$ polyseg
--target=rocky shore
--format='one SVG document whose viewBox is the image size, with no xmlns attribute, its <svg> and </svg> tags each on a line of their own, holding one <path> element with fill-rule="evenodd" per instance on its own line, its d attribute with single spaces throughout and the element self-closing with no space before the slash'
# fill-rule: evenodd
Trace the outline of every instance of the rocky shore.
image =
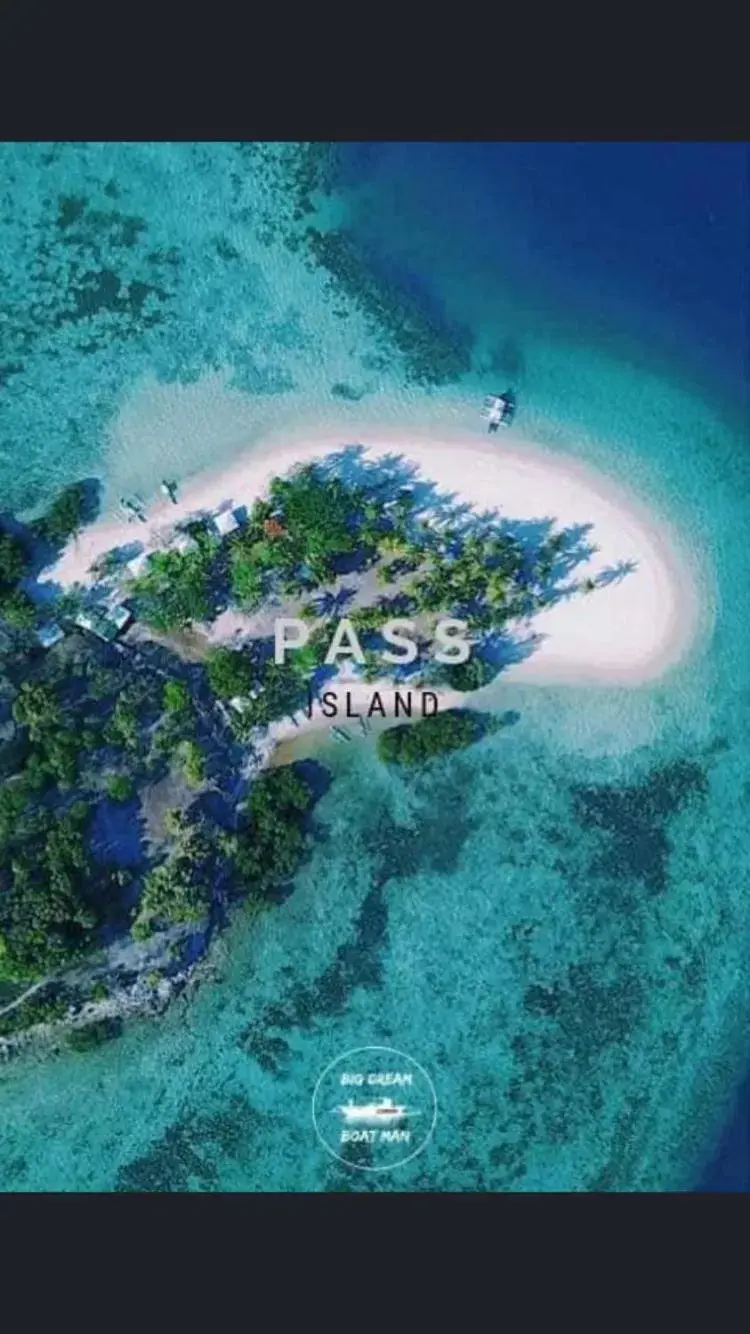
<svg viewBox="0 0 750 1334">
<path fill-rule="evenodd" d="M 19 1054 L 32 1048 L 52 1052 L 71 1046 L 71 1036 L 89 1033 L 91 1040 L 78 1045 L 94 1046 L 110 1037 L 116 1036 L 123 1021 L 129 1018 L 162 1014 L 173 999 L 194 989 L 206 973 L 208 960 L 204 954 L 189 966 L 168 977 L 161 977 L 153 985 L 142 975 L 135 981 L 114 991 L 105 998 L 69 1005 L 66 1015 L 33 1025 L 14 1034 L 0 1037 L 0 1063 L 6 1063 Z"/>
</svg>

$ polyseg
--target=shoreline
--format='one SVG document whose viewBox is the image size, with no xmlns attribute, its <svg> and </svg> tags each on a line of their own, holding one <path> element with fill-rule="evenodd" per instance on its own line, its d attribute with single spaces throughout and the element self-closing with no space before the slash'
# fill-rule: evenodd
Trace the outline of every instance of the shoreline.
<svg viewBox="0 0 750 1334">
<path fill-rule="evenodd" d="M 486 439 L 456 429 L 393 434 L 370 430 L 343 435 L 305 433 L 295 442 L 281 432 L 241 455 L 228 467 L 196 474 L 178 488 L 178 504 L 159 496 L 146 509 L 147 523 L 138 524 L 108 514 L 84 528 L 40 578 L 66 586 L 95 582 L 89 566 L 108 549 L 139 543 L 153 551 L 175 523 L 204 511 L 247 506 L 266 492 L 270 480 L 300 463 L 320 460 L 355 444 L 364 449 L 364 461 L 398 457 L 414 467 L 417 479 L 433 483 L 441 495 L 503 520 L 560 528 L 591 526 L 587 536 L 599 548 L 576 573 L 592 578 L 624 561 L 634 563 L 632 574 L 538 612 L 515 628 L 530 626 L 544 637 L 527 659 L 504 667 L 501 677 L 472 693 L 427 686 L 438 697 L 438 710 L 496 708 L 498 679 L 516 684 L 639 686 L 660 676 L 683 660 L 712 609 L 699 607 L 696 582 L 669 527 L 623 487 L 589 467 L 509 436 Z M 382 678 L 365 683 L 343 669 L 327 685 L 339 693 L 351 692 L 353 710 L 364 713 L 376 690 L 386 706 L 386 716 L 373 715 L 366 735 L 355 717 L 298 714 L 271 722 L 259 743 L 254 773 L 312 755 L 333 739 L 330 728 L 349 723 L 353 739 L 373 741 L 384 728 L 408 724 L 409 717 L 394 717 L 395 682 Z M 137 1014 L 161 1012 L 186 985 L 194 985 L 209 966 L 210 947 L 177 976 L 162 979 L 156 990 L 139 981 L 104 1000 L 84 1003 L 80 1010 L 0 1039 L 0 1061 L 38 1042 L 48 1046 L 72 1030 Z"/>
<path fill-rule="evenodd" d="M 679 663 L 709 624 L 711 608 L 699 605 L 696 572 L 666 520 L 649 513 L 644 502 L 613 479 L 576 460 L 511 436 L 480 437 L 468 430 L 366 431 L 319 434 L 299 427 L 296 432 L 275 431 L 223 468 L 199 472 L 178 487 L 178 504 L 159 497 L 146 507 L 147 524 L 132 523 L 107 515 L 87 527 L 66 547 L 58 561 L 42 573 L 41 582 L 91 584 L 90 565 L 108 549 L 140 543 L 155 550 L 171 525 L 199 512 L 249 504 L 265 492 L 272 477 L 286 473 L 297 464 L 323 458 L 355 444 L 364 448 L 366 461 L 397 455 L 417 468 L 421 480 L 432 482 L 455 501 L 523 523 L 551 521 L 555 527 L 590 524 L 590 537 L 601 549 L 576 573 L 593 576 L 617 562 L 631 561 L 636 568 L 619 582 L 598 588 L 590 598 L 580 597 L 534 614 L 533 630 L 544 639 L 526 660 L 504 668 L 503 679 L 516 683 L 634 685 L 652 681 Z"/>
<path fill-rule="evenodd" d="M 301 711 L 292 718 L 282 718 L 268 727 L 268 737 L 272 747 L 267 761 L 272 769 L 315 754 L 325 739 L 331 740 L 331 728 L 338 727 L 346 731 L 351 729 L 351 739 L 361 743 L 365 740 L 373 740 L 388 727 L 406 727 L 408 723 L 418 722 L 422 716 L 417 707 L 410 718 L 395 717 L 394 696 L 399 689 L 402 696 L 408 688 L 395 686 L 390 680 L 374 680 L 365 684 L 340 675 L 326 683 L 327 690 L 335 691 L 340 703 L 350 694 L 352 707 L 359 711 L 369 724 L 367 735 L 360 729 L 358 716 L 347 716 L 346 712 L 341 712 L 333 718 L 326 718 L 319 709 L 310 719 Z M 438 699 L 436 714 L 441 714 L 450 708 L 476 708 L 476 700 L 485 695 L 488 689 L 471 691 L 441 690 L 439 686 L 411 686 L 412 694 L 420 694 L 424 688 Z M 387 712 L 385 717 L 375 714 L 367 718 L 367 704 L 375 693 L 379 695 Z"/>
<path fill-rule="evenodd" d="M 163 1014 L 173 1000 L 195 988 L 207 973 L 210 963 L 210 947 L 191 964 L 173 975 L 160 978 L 158 985 L 150 986 L 138 979 L 130 985 L 119 989 L 103 999 L 86 1001 L 58 1018 L 44 1020 L 9 1035 L 0 1035 L 0 1067 L 26 1052 L 43 1048 L 48 1052 L 59 1051 L 67 1036 L 79 1030 L 91 1029 L 102 1023 L 116 1024 L 130 1018 L 153 1016 Z M 104 1041 L 117 1037 L 117 1032 L 107 1035 Z"/>
</svg>

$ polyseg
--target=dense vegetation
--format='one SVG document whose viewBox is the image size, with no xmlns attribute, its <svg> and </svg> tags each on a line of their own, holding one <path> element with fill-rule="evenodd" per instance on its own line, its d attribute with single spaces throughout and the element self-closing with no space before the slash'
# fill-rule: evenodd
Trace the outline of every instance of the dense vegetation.
<svg viewBox="0 0 750 1334">
<path fill-rule="evenodd" d="M 256 502 L 246 526 L 230 542 L 231 590 L 238 603 L 249 610 L 258 606 L 274 584 L 288 593 L 300 593 L 317 586 L 333 575 L 335 559 L 354 550 L 357 543 L 357 519 L 362 499 L 336 479 L 324 480 L 313 466 L 297 469 L 287 478 L 276 478 L 270 483 L 270 500 Z"/>
<path fill-rule="evenodd" d="M 207 674 L 212 690 L 218 699 L 229 701 L 240 700 L 241 710 L 234 715 L 234 726 L 239 735 L 246 736 L 258 725 L 266 724 L 298 709 L 305 700 L 304 680 L 307 667 L 311 670 L 317 664 L 317 656 L 311 663 L 307 657 L 300 662 L 299 657 L 288 664 L 277 664 L 271 659 L 261 660 L 246 649 L 237 650 L 220 648 L 212 651 L 207 658 Z"/>
<path fill-rule="evenodd" d="M 247 696 L 256 682 L 257 675 L 252 658 L 248 652 L 226 648 L 218 648 L 210 653 L 207 659 L 207 671 L 210 684 L 217 697 L 225 700 Z"/>
<path fill-rule="evenodd" d="M 62 545 L 81 528 L 90 515 L 90 508 L 87 496 L 87 488 L 85 483 L 73 483 L 62 490 L 40 519 L 36 520 L 33 526 L 35 532 L 46 541 L 58 546 Z"/>
<path fill-rule="evenodd" d="M 0 1036 L 7 1036 L 38 1024 L 51 1022 L 62 1018 L 66 1013 L 68 1006 L 66 1001 L 61 997 L 53 995 L 45 995 L 42 988 L 34 995 L 0 1016 Z"/>
<path fill-rule="evenodd" d="M 76 803 L 65 812 L 55 815 L 41 809 L 31 811 L 27 804 L 16 801 L 14 815 L 8 828 L 8 799 L 6 795 L 0 882 L 0 980 L 32 981 L 78 958 L 90 943 L 101 918 L 95 904 L 96 873 L 87 850 L 84 833 L 90 815 L 84 802 Z"/>
<path fill-rule="evenodd" d="M 215 550 L 209 542 L 184 552 L 174 551 L 158 551 L 151 556 L 148 572 L 133 584 L 131 594 L 140 618 L 156 629 L 166 631 L 182 629 L 193 623 L 208 620 L 212 613 L 211 581 Z"/>
<path fill-rule="evenodd" d="M 369 486 L 330 475 L 323 466 L 311 462 L 271 481 L 267 498 L 255 502 L 246 523 L 223 544 L 196 528 L 197 547 L 189 553 L 161 552 L 152 557 L 149 572 L 134 588 L 139 614 L 158 629 L 175 629 L 209 617 L 229 598 L 248 613 L 289 598 L 298 603 L 296 612 L 316 624 L 307 646 L 290 654 L 283 668 L 276 667 L 258 641 L 241 650 L 219 648 L 207 655 L 208 680 L 217 699 L 244 702 L 234 721 L 241 735 L 292 710 L 304 701 L 306 685 L 321 673 L 332 632 L 331 620 L 341 614 L 335 597 L 327 591 L 343 569 L 362 576 L 372 568 L 388 592 L 345 609 L 365 653 L 364 678 L 377 676 L 377 656 L 386 646 L 379 631 L 391 617 L 413 618 L 418 626 L 419 654 L 408 675 L 469 692 L 489 682 L 500 668 L 495 642 L 509 622 L 527 618 L 557 598 L 557 584 L 590 549 L 579 545 L 573 553 L 569 534 L 549 532 L 527 545 L 495 524 L 443 520 L 438 526 L 420 519 L 413 489 L 388 483 Z M 468 622 L 474 645 L 467 663 L 435 665 L 428 652 L 436 619 L 449 615 Z"/>
<path fill-rule="evenodd" d="M 264 895 L 271 889 L 291 878 L 298 866 L 304 852 L 305 842 L 303 827 L 304 816 L 312 804 L 313 796 L 311 788 L 292 768 L 282 768 L 262 773 L 252 787 L 238 832 L 224 840 L 224 847 L 232 862 L 238 879 L 246 892 L 256 897 Z"/>
<path fill-rule="evenodd" d="M 492 645 L 505 626 L 554 601 L 560 578 L 567 578 L 584 549 L 571 550 L 568 535 L 547 533 L 531 548 L 491 524 L 421 521 L 413 489 L 388 478 L 371 486 L 342 480 L 313 463 L 274 480 L 239 530 L 221 542 L 202 521 L 188 526 L 192 547 L 153 553 L 146 574 L 126 589 L 139 620 L 161 632 L 175 632 L 211 619 L 231 601 L 249 613 L 276 604 L 310 622 L 310 641 L 277 666 L 272 643 L 259 634 L 240 648 L 211 648 L 200 664 L 184 662 L 179 638 L 119 652 L 91 635 L 72 633 L 69 617 L 79 604 L 80 590 L 60 597 L 54 615 L 68 630 L 62 642 L 43 651 L 29 633 L 38 615 L 21 582 L 29 576 L 39 539 L 59 545 L 80 527 L 86 515 L 86 487 L 67 487 L 27 537 L 0 532 L 0 651 L 0 984 L 19 991 L 44 978 L 44 987 L 7 1012 L 0 1032 L 14 1031 L 60 1003 L 54 988 L 104 937 L 104 927 L 142 942 L 165 931 L 184 935 L 208 927 L 225 885 L 257 905 L 293 876 L 306 852 L 305 826 L 313 792 L 294 769 L 267 770 L 253 779 L 245 804 L 237 811 L 237 768 L 255 728 L 296 711 L 333 670 L 323 663 L 337 618 L 347 614 L 364 650 L 366 680 L 383 673 L 381 627 L 392 617 L 409 617 L 417 626 L 418 654 L 408 677 L 469 692 L 487 683 L 498 671 Z M 438 754 L 464 747 L 498 724 L 482 715 L 455 710 L 381 733 L 378 752 L 386 762 L 417 766 Z M 442 615 L 467 620 L 475 646 L 467 663 L 438 665 L 428 655 L 435 622 Z M 102 829 L 127 827 L 136 838 L 136 857 L 125 867 L 101 854 Z M 145 805 L 163 779 L 180 804 L 153 816 L 156 843 L 140 842 Z M 237 818 L 231 830 L 219 829 L 201 802 L 214 790 Z M 342 610 L 335 580 L 363 576 L 369 595 Z M 118 562 L 105 556 L 98 564 L 98 578 L 118 582 Z M 372 596 L 369 571 L 384 590 Z"/>
<path fill-rule="evenodd" d="M 16 586 L 27 571 L 28 559 L 27 550 L 19 539 L 8 533 L 0 532 L 0 618 L 13 628 L 25 628 L 33 624 L 35 619 L 33 605 L 27 594 Z"/>
<path fill-rule="evenodd" d="M 255 786 L 236 832 L 227 839 L 186 794 L 204 788 L 210 756 L 218 782 L 233 788 L 237 778 L 222 747 L 209 700 L 245 696 L 262 674 L 265 687 L 261 701 L 239 731 L 298 705 L 300 672 L 221 649 L 207 661 L 202 687 L 201 672 L 185 675 L 178 659 L 168 652 L 153 660 L 121 653 L 90 635 L 69 633 L 62 642 L 44 652 L 31 638 L 0 641 L 0 986 L 0 1036 L 66 1013 L 70 992 L 69 970 L 102 946 L 104 928 L 130 932 L 136 943 L 168 929 L 186 932 L 203 928 L 211 916 L 216 887 L 229 877 L 241 895 L 257 899 L 295 872 L 306 846 L 301 823 L 313 797 L 304 783 L 289 772 L 263 776 Z M 179 627 L 210 611 L 222 558 L 215 541 L 199 530 L 194 548 L 183 556 L 159 553 L 137 591 L 157 627 Z M 184 781 L 187 805 L 164 815 L 164 842 L 155 862 L 144 845 L 139 863 L 129 869 L 96 854 L 94 834 L 100 802 L 109 802 L 112 809 L 136 800 L 170 770 Z M 29 568 L 28 545 L 8 533 L 0 533 L 0 617 L 11 623 L 10 607 Z M 36 536 L 61 543 L 79 522 L 78 491 L 73 487 L 37 526 Z M 89 1045 L 88 1029 L 74 1039 L 82 1050 Z M 108 994 L 100 981 L 89 998 Z M 112 576 L 117 567 L 112 562 L 99 577 Z M 24 998 L 7 1008 L 14 994 Z"/>
<path fill-rule="evenodd" d="M 469 746 L 498 725 L 488 716 L 477 713 L 453 709 L 415 722 L 408 726 L 393 727 L 381 733 L 378 739 L 378 753 L 385 762 L 410 766 L 421 765 L 436 756 Z"/>
<path fill-rule="evenodd" d="M 26 551 L 20 540 L 8 533 L 0 532 L 0 588 L 6 588 L 13 587 L 25 572 L 27 561 Z"/>
<path fill-rule="evenodd" d="M 247 807 L 236 833 L 223 841 L 216 826 L 190 809 L 173 811 L 164 818 L 166 851 L 155 865 L 146 858 L 131 872 L 93 857 L 90 844 L 97 803 L 105 798 L 116 805 L 133 800 L 170 765 L 196 790 L 205 782 L 208 738 L 189 684 L 177 677 L 166 681 L 141 669 L 136 676 L 106 645 L 78 638 L 47 652 L 18 657 L 13 666 L 17 680 L 10 713 L 16 732 L 15 764 L 0 786 L 0 981 L 22 988 L 40 979 L 54 979 L 100 944 L 102 927 L 113 922 L 140 942 L 167 928 L 198 929 L 209 919 L 215 888 L 229 871 L 242 895 L 260 896 L 294 872 L 305 849 L 301 820 L 313 799 L 305 784 L 289 771 L 263 775 L 252 787 Z M 28 1001 L 10 1010 L 0 1032 L 13 1032 L 44 1017 L 44 1006 Z M 125 905 L 132 898 L 133 876 L 137 898 L 134 914 Z M 227 781 L 233 784 L 236 776 L 228 768 Z"/>
<path fill-rule="evenodd" d="M 137 915 L 132 926 L 133 937 L 137 940 L 147 939 L 156 928 L 181 924 L 199 924 L 206 916 L 211 900 L 213 879 L 215 872 L 215 844 L 205 824 L 177 812 L 168 819 L 168 830 L 173 840 L 169 854 L 165 861 L 149 871 L 145 877 Z"/>
</svg>

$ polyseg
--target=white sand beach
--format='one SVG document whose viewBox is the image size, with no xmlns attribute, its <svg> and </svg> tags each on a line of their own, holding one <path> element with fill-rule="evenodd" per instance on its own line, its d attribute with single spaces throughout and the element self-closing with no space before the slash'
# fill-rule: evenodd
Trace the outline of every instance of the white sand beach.
<svg viewBox="0 0 750 1334">
<path fill-rule="evenodd" d="M 432 482 L 456 503 L 467 502 L 479 512 L 496 511 L 503 519 L 525 521 L 552 520 L 555 530 L 573 525 L 591 525 L 587 538 L 599 549 L 575 570 L 575 579 L 594 578 L 627 562 L 629 572 L 588 594 L 571 597 L 536 615 L 528 631 L 543 637 L 529 657 L 506 668 L 501 679 L 515 682 L 636 685 L 654 679 L 676 665 L 695 641 L 700 619 L 696 581 L 672 531 L 649 513 L 644 503 L 590 468 L 512 437 L 507 443 L 502 433 L 488 438 L 454 430 L 416 432 L 410 429 L 407 437 L 392 430 L 333 435 L 277 433 L 222 470 L 196 476 L 179 488 L 177 505 L 161 497 L 146 509 L 146 524 L 107 517 L 84 529 L 43 577 L 67 587 L 92 582 L 91 564 L 107 550 L 140 542 L 149 550 L 163 544 L 173 524 L 199 512 L 250 504 L 265 492 L 271 478 L 300 462 L 320 459 L 355 442 L 365 447 L 365 460 L 396 456 L 418 467 L 421 480 Z M 466 695 L 442 695 L 441 708 L 468 701 Z M 284 723 L 279 735 L 295 734 L 294 724 Z M 370 693 L 378 683 L 356 689 Z"/>
</svg>

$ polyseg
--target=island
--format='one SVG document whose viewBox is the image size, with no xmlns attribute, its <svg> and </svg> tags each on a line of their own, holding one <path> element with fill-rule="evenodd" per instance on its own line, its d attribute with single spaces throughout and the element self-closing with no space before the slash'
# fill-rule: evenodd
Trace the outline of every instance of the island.
<svg viewBox="0 0 750 1334">
<path fill-rule="evenodd" d="M 128 523 L 102 530 L 126 539 L 111 545 L 99 539 L 93 559 L 82 570 L 80 532 L 91 532 L 91 486 L 70 486 L 39 519 L 27 526 L 7 515 L 0 521 L 0 1054 L 9 1055 L 36 1035 L 62 1035 L 80 1051 L 115 1033 L 127 1013 L 161 1009 L 175 993 L 198 977 L 212 937 L 236 911 L 269 911 L 310 851 L 312 806 L 329 778 L 324 764 L 267 767 L 280 737 L 305 725 L 333 730 L 311 704 L 344 683 L 372 693 L 429 691 L 439 704 L 436 716 L 412 720 L 410 711 L 376 740 L 381 760 L 407 767 L 479 741 L 504 721 L 465 706 L 508 665 L 534 652 L 533 617 L 562 600 L 594 593 L 599 581 L 576 574 L 595 550 L 587 531 L 541 523 L 529 528 L 447 498 L 404 459 L 369 460 L 354 446 L 271 475 L 261 494 L 184 512 L 170 483 L 173 517 L 164 509 L 139 532 L 134 501 Z M 462 660 L 434 651 L 445 618 L 469 646 Z M 278 623 L 305 629 L 279 660 Z"/>
<path fill-rule="evenodd" d="M 396 727 L 390 728 L 381 733 L 378 739 L 378 753 L 383 760 L 388 763 L 412 766 L 422 765 L 437 756 L 465 748 L 489 732 L 497 731 L 504 724 L 500 719 L 474 711 L 451 709 L 439 715 L 423 719 L 406 728 Z"/>
</svg>

